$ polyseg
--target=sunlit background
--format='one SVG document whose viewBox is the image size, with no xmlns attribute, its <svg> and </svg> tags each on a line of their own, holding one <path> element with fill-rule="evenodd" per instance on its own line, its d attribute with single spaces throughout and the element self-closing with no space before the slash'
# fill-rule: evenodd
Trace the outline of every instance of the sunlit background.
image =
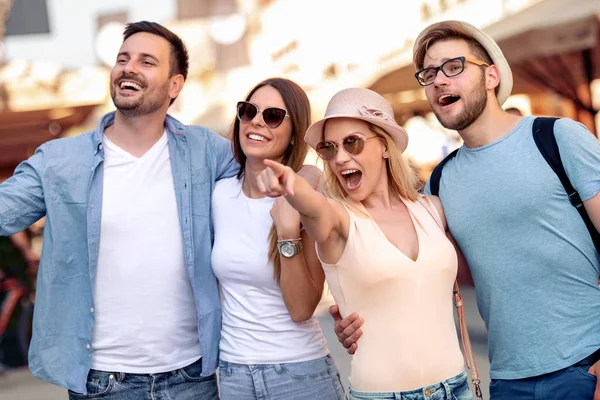
<svg viewBox="0 0 600 400">
<path fill-rule="evenodd" d="M 352 86 L 367 87 L 385 96 L 393 106 L 397 121 L 409 131 L 410 143 L 406 153 L 424 181 L 440 159 L 462 143 L 456 132 L 443 129 L 429 110 L 423 91 L 414 78 L 414 68 L 411 64 L 413 41 L 425 26 L 443 19 L 462 19 L 482 28 L 499 43 L 510 63 L 514 74 L 514 90 L 504 107 L 517 107 L 524 114 L 570 117 L 581 122 L 597 135 L 600 129 L 600 0 L 172 0 L 0 0 L 0 181 L 11 175 L 18 163 L 27 158 L 42 143 L 57 137 L 72 136 L 94 129 L 99 117 L 113 108 L 109 93 L 108 78 L 122 40 L 122 31 L 127 22 L 146 20 L 159 22 L 180 35 L 187 44 L 191 58 L 190 73 L 183 91 L 169 111 L 184 123 L 204 125 L 226 137 L 234 117 L 235 104 L 256 84 L 264 78 L 280 76 L 294 80 L 305 89 L 312 103 L 314 119 L 321 118 L 329 99 L 338 90 Z M 0 399 L 64 399 L 67 392 L 34 380 L 24 371 L 0 382 Z M 485 328 L 476 311 L 473 291 L 465 293 L 469 323 L 486 395 L 489 369 L 486 358 L 487 342 Z M 345 383 L 349 372 L 349 360 L 333 336 L 331 319 L 322 311 L 321 323 Z"/>
<path fill-rule="evenodd" d="M 182 36 L 189 47 L 191 58 L 190 76 L 182 93 L 169 112 L 184 123 L 204 125 L 226 136 L 234 116 L 234 105 L 253 86 L 265 77 L 282 76 L 295 80 L 306 90 L 312 103 L 315 118 L 322 117 L 328 100 L 337 90 L 352 86 L 368 87 L 385 96 L 393 105 L 397 120 L 411 133 L 408 154 L 425 179 L 434 164 L 460 143 L 457 133 L 444 130 L 429 111 L 423 92 L 413 77 L 414 69 L 411 63 L 413 40 L 423 27 L 438 20 L 461 19 L 485 29 L 501 46 L 512 66 L 515 77 L 513 94 L 504 107 L 517 107 L 525 114 L 565 116 L 581 121 L 593 132 L 597 133 L 600 90 L 599 2 L 595 0 L 422 0 L 418 1 L 368 0 L 105 0 L 98 2 L 75 0 L 0 0 L 0 48 L 0 179 L 10 175 L 17 163 L 27 157 L 41 143 L 54 137 L 74 135 L 94 128 L 98 116 L 112 109 L 108 86 L 108 75 L 122 40 L 124 23 L 145 19 L 160 22 Z"/>
</svg>

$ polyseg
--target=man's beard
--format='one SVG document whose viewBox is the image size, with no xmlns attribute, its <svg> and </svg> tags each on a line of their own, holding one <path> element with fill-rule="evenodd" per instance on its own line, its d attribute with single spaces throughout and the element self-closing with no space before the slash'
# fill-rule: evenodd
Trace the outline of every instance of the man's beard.
<svg viewBox="0 0 600 400">
<path fill-rule="evenodd" d="M 168 94 L 168 89 L 169 83 L 168 81 L 161 87 L 156 89 L 151 92 L 147 92 L 135 99 L 121 97 L 117 97 L 116 88 L 114 85 L 111 89 L 111 97 L 116 108 L 125 115 L 130 116 L 138 116 L 152 114 L 164 106 L 165 102 L 170 101 Z M 147 86 L 144 90 L 148 90 Z"/>
<path fill-rule="evenodd" d="M 472 123 L 476 121 L 483 112 L 487 103 L 487 92 L 485 88 L 485 75 L 482 74 L 481 81 L 470 98 L 461 97 L 461 101 L 463 101 L 463 110 L 455 117 L 449 117 L 448 120 L 444 120 L 435 110 L 436 109 L 432 107 L 433 112 L 438 120 L 444 128 L 460 131 L 469 127 Z"/>
</svg>

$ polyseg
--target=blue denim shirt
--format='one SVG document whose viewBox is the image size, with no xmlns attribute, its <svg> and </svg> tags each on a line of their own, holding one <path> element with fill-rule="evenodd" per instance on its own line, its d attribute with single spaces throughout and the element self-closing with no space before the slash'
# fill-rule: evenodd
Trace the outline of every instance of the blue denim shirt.
<svg viewBox="0 0 600 400">
<path fill-rule="evenodd" d="M 13 176 L 0 185 L 0 235 L 5 236 L 21 231 L 45 215 L 44 241 L 38 278 L 33 330 L 29 359 L 29 366 L 34 376 L 80 393 L 86 393 L 86 380 L 91 364 L 93 350 L 91 346 L 94 323 L 94 289 L 99 249 L 104 156 L 102 142 L 104 129 L 114 122 L 114 112 L 102 117 L 96 130 L 76 137 L 53 140 L 42 145 L 33 156 L 19 165 Z M 211 196 L 216 180 L 237 174 L 238 166 L 234 160 L 230 141 L 201 127 L 187 126 L 168 116 L 165 120 L 173 178 L 176 195 L 187 270 L 191 281 L 198 314 L 198 332 L 203 358 L 202 362 L 203 376 L 211 375 L 217 366 L 221 324 L 221 310 L 217 282 L 210 265 L 213 234 L 210 213 Z"/>
</svg>

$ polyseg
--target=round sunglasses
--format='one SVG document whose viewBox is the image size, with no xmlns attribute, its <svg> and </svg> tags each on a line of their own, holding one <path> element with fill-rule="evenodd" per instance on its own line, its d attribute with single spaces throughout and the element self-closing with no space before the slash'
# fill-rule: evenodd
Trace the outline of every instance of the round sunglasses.
<svg viewBox="0 0 600 400">
<path fill-rule="evenodd" d="M 246 101 L 241 101 L 237 103 L 237 117 L 241 123 L 248 123 L 252 121 L 258 113 L 261 113 L 262 119 L 265 125 L 270 128 L 273 129 L 277 128 L 283 122 L 286 117 L 289 117 L 287 110 L 276 107 L 271 107 L 261 110 L 253 103 Z"/>
<path fill-rule="evenodd" d="M 365 142 L 370 139 L 379 138 L 379 136 L 375 136 L 367 138 L 354 134 L 352 134 L 345 137 L 342 142 L 343 149 L 350 155 L 358 155 L 364 150 Z M 339 145 L 333 141 L 325 140 L 327 141 L 322 141 L 317 144 L 315 150 L 322 159 L 329 161 L 335 158 L 339 149 Z"/>
</svg>

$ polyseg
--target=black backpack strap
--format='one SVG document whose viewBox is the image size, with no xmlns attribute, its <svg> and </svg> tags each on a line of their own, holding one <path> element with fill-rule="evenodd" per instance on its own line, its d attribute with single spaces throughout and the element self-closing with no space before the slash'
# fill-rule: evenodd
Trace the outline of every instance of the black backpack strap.
<svg viewBox="0 0 600 400">
<path fill-rule="evenodd" d="M 439 186 L 444 165 L 451 159 L 455 157 L 459 149 L 456 149 L 445 157 L 434 169 L 431 174 L 429 180 L 429 184 L 431 195 L 439 196 Z"/>
<path fill-rule="evenodd" d="M 594 245 L 600 254 L 600 234 L 595 228 L 586 211 L 582 201 L 578 193 L 572 185 L 567 175 L 561 160 L 559 150 L 554 133 L 554 125 L 557 118 L 553 118 L 537 117 L 533 124 L 533 138 L 540 152 L 546 161 L 556 174 L 565 190 L 572 205 L 576 208 L 584 222 L 592 238 Z"/>
</svg>

